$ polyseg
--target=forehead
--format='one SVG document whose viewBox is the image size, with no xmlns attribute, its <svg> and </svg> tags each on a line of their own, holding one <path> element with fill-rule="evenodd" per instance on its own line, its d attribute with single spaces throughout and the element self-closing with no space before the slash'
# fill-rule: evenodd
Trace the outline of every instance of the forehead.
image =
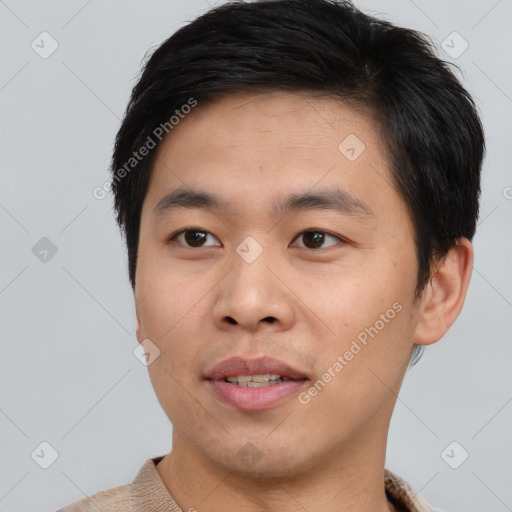
<svg viewBox="0 0 512 512">
<path fill-rule="evenodd" d="M 153 207 L 167 194 L 178 188 L 213 189 L 230 204 L 237 201 L 249 204 L 266 202 L 274 212 L 276 193 L 298 194 L 315 188 L 339 188 L 370 205 L 383 197 L 388 201 L 401 201 L 392 184 L 392 179 L 379 128 L 371 116 L 338 100 L 295 94 L 276 92 L 260 94 L 239 93 L 221 98 L 203 105 L 199 103 L 190 114 L 184 116 L 164 139 L 159 147 L 147 196 Z"/>
<path fill-rule="evenodd" d="M 290 93 L 274 91 L 262 93 L 245 93 L 241 92 L 208 101 L 204 104 L 199 103 L 190 114 L 184 117 L 176 128 L 164 141 L 163 146 L 173 145 L 172 139 L 176 137 L 176 132 L 183 132 L 183 127 L 208 136 L 195 141 L 198 146 L 204 143 L 218 142 L 225 144 L 228 138 L 234 143 L 251 145 L 252 141 L 245 138 L 247 131 L 258 132 L 262 139 L 266 136 L 276 142 L 283 141 L 305 143 L 309 138 L 311 145 L 317 146 L 321 145 L 337 151 L 337 143 L 333 149 L 332 142 L 337 140 L 348 127 L 362 138 L 377 138 L 381 135 L 368 108 L 352 106 L 338 99 L 315 96 L 305 93 Z M 222 125 L 222 130 L 211 129 Z M 285 125 L 287 130 L 283 131 Z"/>
</svg>

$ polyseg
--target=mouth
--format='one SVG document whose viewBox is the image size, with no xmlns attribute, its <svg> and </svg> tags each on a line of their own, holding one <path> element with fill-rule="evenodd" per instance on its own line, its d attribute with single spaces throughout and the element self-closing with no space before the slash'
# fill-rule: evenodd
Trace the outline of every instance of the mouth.
<svg viewBox="0 0 512 512">
<path fill-rule="evenodd" d="M 260 375 L 241 375 L 233 377 L 228 377 L 223 380 L 230 384 L 243 387 L 262 387 L 271 386 L 283 383 L 302 379 L 292 379 L 276 374 L 264 374 Z"/>
<path fill-rule="evenodd" d="M 217 396 L 222 402 L 242 411 L 262 411 L 274 407 L 302 390 L 310 379 L 302 372 L 282 361 L 267 357 L 252 360 L 236 357 L 224 361 L 215 366 L 207 375 L 206 379 Z"/>
<path fill-rule="evenodd" d="M 307 375 L 286 362 L 270 357 L 262 357 L 255 359 L 248 359 L 240 357 L 232 357 L 219 363 L 210 370 L 206 375 L 206 380 L 225 380 L 235 384 L 251 382 L 258 384 L 274 385 L 268 383 L 283 379 L 283 381 L 308 379 Z"/>
</svg>

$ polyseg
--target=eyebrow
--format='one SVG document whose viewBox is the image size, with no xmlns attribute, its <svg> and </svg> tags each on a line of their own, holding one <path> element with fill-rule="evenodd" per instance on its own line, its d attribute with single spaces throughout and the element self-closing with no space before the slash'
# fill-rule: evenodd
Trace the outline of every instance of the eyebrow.
<svg viewBox="0 0 512 512">
<path fill-rule="evenodd" d="M 313 192 L 307 192 L 299 194 L 293 194 L 272 203 L 271 212 L 276 216 L 281 216 L 291 212 L 319 209 L 332 210 L 345 215 L 361 217 L 376 217 L 370 207 L 344 190 L 333 188 L 329 188 Z M 208 192 L 180 187 L 163 196 L 154 209 L 152 216 L 159 217 L 180 209 L 197 209 L 228 210 L 233 204 L 226 201 L 214 194 Z"/>
</svg>

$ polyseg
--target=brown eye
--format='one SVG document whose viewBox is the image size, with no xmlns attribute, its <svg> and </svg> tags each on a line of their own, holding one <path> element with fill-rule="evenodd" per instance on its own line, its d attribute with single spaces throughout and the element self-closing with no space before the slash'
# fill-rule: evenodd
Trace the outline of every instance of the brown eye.
<svg viewBox="0 0 512 512">
<path fill-rule="evenodd" d="M 330 234 L 322 230 L 311 230 L 302 231 L 294 240 L 303 239 L 303 245 L 298 247 L 309 249 L 317 250 L 331 247 L 337 245 L 338 242 L 346 242 L 339 237 Z M 204 245 L 209 236 L 217 240 L 212 234 L 204 230 L 192 228 L 188 228 L 179 231 L 170 237 L 168 242 L 176 242 L 180 245 L 186 248 L 196 248 L 211 247 L 211 245 Z M 335 243 L 325 246 L 329 239 L 333 240 Z"/>
<path fill-rule="evenodd" d="M 215 237 L 208 232 L 203 230 L 195 229 L 185 229 L 178 232 L 171 237 L 168 242 L 177 240 L 179 244 L 191 248 L 210 247 L 203 245 L 209 236 Z"/>
<path fill-rule="evenodd" d="M 311 249 L 317 249 L 328 248 L 322 246 L 328 238 L 335 240 L 343 242 L 344 241 L 340 238 L 330 234 L 324 231 L 318 230 L 309 230 L 301 233 L 296 239 L 303 238 L 304 242 L 304 248 Z M 331 244 L 332 246 L 337 244 Z"/>
</svg>

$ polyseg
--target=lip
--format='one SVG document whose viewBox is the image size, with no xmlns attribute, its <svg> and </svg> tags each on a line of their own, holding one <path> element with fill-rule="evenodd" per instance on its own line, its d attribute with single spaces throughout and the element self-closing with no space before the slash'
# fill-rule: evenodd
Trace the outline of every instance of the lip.
<svg viewBox="0 0 512 512">
<path fill-rule="evenodd" d="M 289 365 L 283 361 L 270 357 L 266 356 L 255 359 L 248 359 L 240 357 L 233 357 L 222 361 L 213 367 L 207 374 L 205 379 L 216 381 L 223 380 L 228 377 L 233 377 L 241 375 L 250 375 L 277 374 L 290 379 L 297 380 L 308 379 L 307 375 Z"/>
<path fill-rule="evenodd" d="M 290 381 L 263 387 L 244 387 L 231 384 L 223 380 L 208 380 L 207 383 L 211 386 L 218 397 L 223 401 L 241 411 L 262 411 L 274 407 L 285 399 L 297 394 L 306 386 L 308 381 L 304 380 Z"/>
<path fill-rule="evenodd" d="M 306 386 L 309 379 L 305 374 L 282 361 L 271 357 L 263 357 L 255 359 L 247 359 L 240 357 L 234 357 L 218 363 L 206 376 L 207 382 L 219 399 L 241 411 L 262 411 L 274 407 L 290 396 L 295 395 Z M 292 380 L 272 385 L 260 387 L 244 387 L 231 384 L 225 381 L 226 377 L 233 377 L 241 375 L 261 375 L 263 374 L 277 374 Z"/>
</svg>

